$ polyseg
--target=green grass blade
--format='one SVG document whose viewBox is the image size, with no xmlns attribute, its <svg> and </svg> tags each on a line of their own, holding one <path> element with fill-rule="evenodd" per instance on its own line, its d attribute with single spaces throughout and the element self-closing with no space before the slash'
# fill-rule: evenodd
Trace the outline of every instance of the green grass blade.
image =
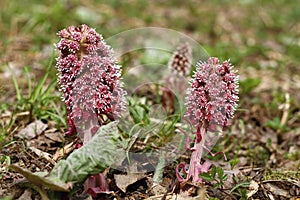
<svg viewBox="0 0 300 200">
<path fill-rule="evenodd" d="M 48 98 L 49 94 L 52 90 L 53 89 L 55 88 L 57 81 L 55 80 L 53 80 L 48 86 L 45 90 L 45 91 L 42 92 L 40 96 L 41 96 L 41 100 L 44 100 L 47 96 Z"/>
<path fill-rule="evenodd" d="M 14 86 L 16 93 L 17 100 L 20 101 L 22 100 L 22 96 L 20 90 L 16 77 L 16 76 L 12 69 L 10 68 L 12 67 L 8 67 L 9 70 L 12 76 L 12 78 Z"/>
<path fill-rule="evenodd" d="M 40 80 L 37 86 L 34 90 L 33 92 L 33 96 L 31 97 L 31 101 L 32 103 L 36 101 L 37 99 L 41 94 L 41 92 L 46 81 L 48 77 L 50 69 L 53 63 L 54 57 L 54 53 L 52 53 L 52 55 L 46 70 L 46 72 L 41 81 Z"/>
<path fill-rule="evenodd" d="M 33 88 L 32 87 L 32 83 L 29 70 L 28 67 L 25 67 L 24 69 L 27 77 L 28 85 L 28 96 L 30 96 L 32 92 Z"/>
<path fill-rule="evenodd" d="M 250 183 L 248 182 L 243 182 L 241 183 L 240 183 L 235 186 L 230 190 L 229 194 L 230 194 L 238 188 L 241 187 L 249 187 Z"/>
</svg>

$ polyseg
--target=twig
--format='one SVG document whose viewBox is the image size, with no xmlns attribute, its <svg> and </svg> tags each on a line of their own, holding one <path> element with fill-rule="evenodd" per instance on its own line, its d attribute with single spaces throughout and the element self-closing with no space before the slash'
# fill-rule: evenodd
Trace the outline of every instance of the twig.
<svg viewBox="0 0 300 200">
<path fill-rule="evenodd" d="M 29 149 L 39 156 L 45 159 L 49 162 L 55 166 L 56 164 L 56 162 L 51 158 L 51 154 L 44 152 L 34 147 L 29 147 Z"/>
<path fill-rule="evenodd" d="M 172 193 L 168 193 L 166 194 L 162 194 L 154 196 L 152 196 L 146 199 L 147 200 L 156 199 L 154 200 L 159 199 L 160 199 L 166 196 L 167 195 L 168 196 L 172 196 Z"/>
<path fill-rule="evenodd" d="M 25 111 L 25 112 L 16 113 L 14 116 L 16 118 L 22 116 L 26 116 L 30 114 L 30 112 L 29 111 Z M 5 113 L 1 115 L 0 114 L 0 118 L 8 118 L 13 116 L 14 115 L 11 113 Z"/>
<path fill-rule="evenodd" d="M 280 124 L 280 127 L 284 126 L 287 122 L 289 112 L 290 106 L 290 95 L 291 94 L 287 93 L 285 95 L 285 101 L 283 109 L 283 113 Z M 279 130 L 276 131 L 279 132 Z"/>
</svg>

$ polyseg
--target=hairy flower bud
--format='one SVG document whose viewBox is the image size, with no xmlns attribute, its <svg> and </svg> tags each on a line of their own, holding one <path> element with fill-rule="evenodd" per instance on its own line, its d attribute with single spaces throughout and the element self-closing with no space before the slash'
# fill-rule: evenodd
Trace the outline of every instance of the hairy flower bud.
<svg viewBox="0 0 300 200">
<path fill-rule="evenodd" d="M 72 135 L 77 133 L 75 126 L 77 121 L 78 122 L 98 121 L 99 116 L 104 115 L 111 120 L 115 120 L 119 115 L 125 104 L 124 98 L 125 92 L 122 88 L 122 84 L 120 81 L 121 72 L 119 66 L 115 64 L 115 60 L 113 57 L 113 50 L 107 45 L 106 45 L 101 35 L 100 35 L 93 29 L 84 24 L 80 26 L 71 26 L 66 29 L 61 30 L 58 34 L 61 39 L 57 44 L 56 47 L 60 54 L 57 60 L 58 78 L 60 88 L 63 93 L 63 99 L 67 107 L 68 123 L 69 129 L 67 134 Z M 89 129 L 94 130 L 98 125 L 94 123 Z M 91 125 L 82 125 L 85 129 Z"/>
</svg>

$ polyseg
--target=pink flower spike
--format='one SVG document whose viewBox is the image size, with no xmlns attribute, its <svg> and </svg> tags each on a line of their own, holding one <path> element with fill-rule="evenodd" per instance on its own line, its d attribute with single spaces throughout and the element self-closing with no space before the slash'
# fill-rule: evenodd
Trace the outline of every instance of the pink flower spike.
<svg viewBox="0 0 300 200">
<path fill-rule="evenodd" d="M 216 137 L 211 137 L 208 132 L 214 133 L 219 131 L 221 127 L 229 125 L 229 121 L 233 118 L 235 109 L 236 109 L 238 100 L 238 80 L 239 78 L 233 70 L 229 60 L 222 63 L 220 63 L 218 58 L 210 57 L 207 62 L 197 62 L 196 70 L 190 83 L 191 86 L 188 91 L 186 99 L 187 110 L 184 117 L 191 125 L 191 130 L 197 130 L 194 133 L 194 145 L 191 149 L 189 144 L 186 145 L 186 149 L 192 151 L 189 167 L 189 170 L 184 170 L 187 174 L 187 179 L 183 179 L 180 175 L 177 168 L 176 174 L 179 181 L 186 181 L 191 179 L 194 184 L 202 181 L 200 174 L 209 170 L 211 163 L 208 161 L 203 162 L 203 155 L 207 152 L 214 156 L 222 153 L 226 160 L 226 156 L 223 152 L 213 153 L 207 147 L 211 147 Z M 187 132 L 181 130 L 186 137 L 186 143 L 187 143 L 191 140 Z M 177 166 L 182 168 L 183 164 Z"/>
<path fill-rule="evenodd" d="M 110 46 L 106 45 L 101 35 L 91 28 L 86 25 L 76 26 L 72 26 L 62 30 L 58 34 L 61 39 L 57 44 L 56 47 L 59 52 L 59 56 L 57 60 L 58 79 L 67 109 L 68 124 L 69 128 L 67 135 L 73 135 L 79 132 L 84 135 L 95 131 L 101 124 L 97 122 L 96 118 L 100 118 L 100 116 L 104 115 L 111 120 L 117 120 L 122 109 L 124 109 L 125 103 L 124 97 L 126 93 L 122 87 L 122 82 L 120 81 L 121 71 L 120 66 L 116 65 L 112 50 Z M 96 122 L 94 124 L 88 123 L 90 121 Z"/>
<path fill-rule="evenodd" d="M 233 118 L 233 113 L 237 106 L 238 96 L 238 77 L 232 69 L 232 67 L 228 60 L 223 62 L 224 63 L 219 63 L 219 59 L 213 57 L 209 59 L 207 63 L 199 62 L 197 65 L 197 69 L 191 81 L 191 87 L 188 91 L 187 104 L 187 110 L 186 117 L 190 120 L 193 125 L 204 124 L 208 125 L 210 123 L 222 126 L 226 126 L 229 119 Z"/>
</svg>

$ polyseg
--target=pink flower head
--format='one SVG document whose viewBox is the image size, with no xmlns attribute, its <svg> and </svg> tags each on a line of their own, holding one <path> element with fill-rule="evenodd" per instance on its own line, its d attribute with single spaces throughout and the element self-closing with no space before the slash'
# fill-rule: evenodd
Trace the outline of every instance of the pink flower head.
<svg viewBox="0 0 300 200">
<path fill-rule="evenodd" d="M 237 106 L 238 96 L 238 77 L 235 71 L 232 70 L 232 67 L 228 60 L 220 64 L 218 58 L 210 57 L 207 63 L 203 62 L 199 62 L 196 67 L 196 71 L 191 82 L 191 87 L 188 91 L 187 103 L 187 109 L 186 116 L 190 122 L 194 125 L 207 125 L 210 123 L 213 125 L 219 125 L 224 126 L 228 125 L 228 120 L 233 118 L 234 112 Z"/>
<path fill-rule="evenodd" d="M 119 117 L 121 111 L 125 104 L 124 98 L 125 92 L 122 88 L 122 84 L 120 81 L 121 71 L 119 66 L 115 64 L 115 60 L 113 56 L 113 52 L 110 46 L 106 45 L 101 35 L 100 35 L 93 29 L 84 24 L 80 26 L 71 26 L 66 29 L 61 30 L 58 34 L 61 39 L 57 44 L 56 47 L 60 54 L 57 60 L 58 80 L 60 88 L 63 93 L 63 99 L 67 107 L 68 123 L 69 129 L 67 134 L 72 135 L 77 133 L 75 126 L 76 122 L 81 121 L 87 122 L 93 120 L 98 121 L 99 116 L 106 115 L 109 119 L 114 120 Z M 94 130 L 97 125 L 93 124 L 94 127 L 88 127 Z"/>
</svg>

